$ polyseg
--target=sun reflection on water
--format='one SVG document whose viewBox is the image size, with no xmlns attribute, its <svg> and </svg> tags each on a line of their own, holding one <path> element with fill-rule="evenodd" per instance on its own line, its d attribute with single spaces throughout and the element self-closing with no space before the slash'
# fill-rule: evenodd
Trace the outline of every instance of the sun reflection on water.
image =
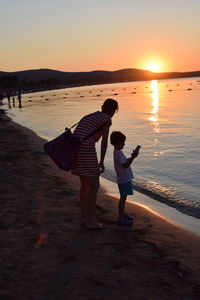
<svg viewBox="0 0 200 300">
<path fill-rule="evenodd" d="M 157 80 L 153 80 L 151 81 L 152 95 L 152 109 L 150 113 L 151 114 L 149 118 L 148 118 L 151 122 L 153 126 L 153 130 L 155 133 L 159 133 L 160 132 L 159 121 L 158 113 L 159 111 L 159 97 L 158 88 L 158 84 Z M 158 137 L 155 137 L 153 141 L 153 146 L 156 146 L 158 143 Z M 156 150 L 154 155 L 155 157 L 158 156 L 158 152 Z"/>
<path fill-rule="evenodd" d="M 157 80 L 153 80 L 151 81 L 152 93 L 152 106 L 151 115 L 148 119 L 152 122 L 153 126 L 153 130 L 157 132 L 161 131 L 160 130 L 159 125 L 158 110 L 159 112 L 159 99 L 158 88 L 158 84 Z"/>
</svg>

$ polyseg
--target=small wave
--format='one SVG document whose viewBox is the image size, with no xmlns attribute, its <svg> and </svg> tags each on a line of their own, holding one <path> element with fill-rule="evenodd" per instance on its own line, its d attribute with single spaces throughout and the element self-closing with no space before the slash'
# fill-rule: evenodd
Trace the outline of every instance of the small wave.
<svg viewBox="0 0 200 300">
<path fill-rule="evenodd" d="M 146 195 L 155 200 L 165 204 L 176 209 L 181 212 L 187 215 L 200 219 L 200 208 L 199 203 L 192 203 L 190 202 L 186 199 L 182 197 L 172 188 L 167 186 L 161 185 L 159 183 L 148 180 L 142 179 L 137 179 L 133 181 L 133 185 L 134 189 L 135 190 L 145 195 Z M 106 179 L 113 182 L 116 182 L 114 172 L 110 171 L 108 171 L 102 176 Z"/>
</svg>

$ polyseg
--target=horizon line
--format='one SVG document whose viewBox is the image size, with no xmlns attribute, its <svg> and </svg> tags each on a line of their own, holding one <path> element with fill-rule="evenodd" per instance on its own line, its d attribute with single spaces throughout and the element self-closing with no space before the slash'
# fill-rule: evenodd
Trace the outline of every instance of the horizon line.
<svg viewBox="0 0 200 300">
<path fill-rule="evenodd" d="M 99 72 L 115 72 L 125 70 L 137 70 L 149 72 L 154 74 L 171 73 L 184 73 L 199 72 L 200 70 L 184 71 L 165 71 L 159 72 L 151 71 L 147 69 L 143 69 L 132 67 L 134 68 L 128 67 L 126 68 L 125 68 L 114 70 L 104 70 L 96 69 L 89 71 L 62 71 L 57 69 L 45 68 L 27 69 L 15 71 L 1 71 L 0 69 L 0 72 L 5 73 L 14 73 L 30 71 L 47 70 L 60 72 L 65 73 L 82 73 Z"/>
</svg>

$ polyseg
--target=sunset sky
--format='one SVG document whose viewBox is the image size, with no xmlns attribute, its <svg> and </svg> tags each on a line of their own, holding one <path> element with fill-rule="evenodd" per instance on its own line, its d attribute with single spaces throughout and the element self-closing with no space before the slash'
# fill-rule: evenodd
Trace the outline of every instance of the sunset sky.
<svg viewBox="0 0 200 300">
<path fill-rule="evenodd" d="M 0 71 L 18 71 L 28 69 L 47 68 L 65 71 L 117 70 L 124 68 L 131 68 L 150 69 L 154 71 L 189 71 L 200 70 L 200 0 L 140 0 L 136 1 L 132 0 L 0 0 Z"/>
</svg>

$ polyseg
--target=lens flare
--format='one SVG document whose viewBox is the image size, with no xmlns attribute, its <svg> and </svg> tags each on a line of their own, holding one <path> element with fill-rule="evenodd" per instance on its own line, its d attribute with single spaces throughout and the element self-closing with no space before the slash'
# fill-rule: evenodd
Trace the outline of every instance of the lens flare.
<svg viewBox="0 0 200 300">
<path fill-rule="evenodd" d="M 43 244 L 47 237 L 46 233 L 41 233 L 37 238 L 35 244 L 35 248 L 38 248 Z"/>
</svg>

